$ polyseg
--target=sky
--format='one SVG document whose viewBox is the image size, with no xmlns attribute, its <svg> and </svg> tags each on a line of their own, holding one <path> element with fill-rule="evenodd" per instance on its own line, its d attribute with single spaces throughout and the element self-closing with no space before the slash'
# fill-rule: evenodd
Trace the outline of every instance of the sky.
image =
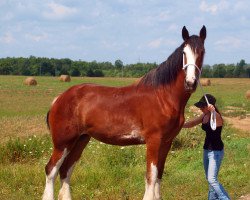
<svg viewBox="0 0 250 200">
<path fill-rule="evenodd" d="M 44 0 L 40 1 L 36 0 L 0 0 L 0 58 L 11 57 L 27 57 L 31 56 L 54 58 L 68 58 L 76 60 L 104 62 L 108 61 L 114 63 L 118 58 L 125 64 L 130 64 L 140 62 L 153 62 L 160 63 L 166 60 L 175 49 L 180 46 L 183 41 L 181 34 L 182 27 L 185 25 L 188 30 L 190 35 L 199 35 L 199 32 L 204 24 L 207 29 L 207 37 L 205 42 L 206 54 L 204 60 L 204 64 L 212 65 L 222 63 L 228 64 L 232 63 L 236 63 L 243 59 L 250 64 L 250 0 L 217 0 L 203 1 L 191 0 L 187 1 L 175 0 L 171 1 L 167 0 L 56 0 Z"/>
</svg>

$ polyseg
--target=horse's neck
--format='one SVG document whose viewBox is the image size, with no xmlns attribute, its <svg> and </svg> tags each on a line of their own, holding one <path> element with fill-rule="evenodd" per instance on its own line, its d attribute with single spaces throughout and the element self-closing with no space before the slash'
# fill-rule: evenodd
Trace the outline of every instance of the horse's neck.
<svg viewBox="0 0 250 200">
<path fill-rule="evenodd" d="M 184 88 L 184 82 L 185 76 L 183 73 L 179 73 L 176 80 L 172 83 L 170 85 L 164 86 L 161 88 L 160 88 L 162 96 L 162 100 L 163 104 L 165 102 L 169 104 L 171 102 L 176 108 L 177 106 L 180 111 L 180 112 L 184 113 L 184 110 L 187 103 L 191 95 L 191 93 L 186 92 Z"/>
</svg>

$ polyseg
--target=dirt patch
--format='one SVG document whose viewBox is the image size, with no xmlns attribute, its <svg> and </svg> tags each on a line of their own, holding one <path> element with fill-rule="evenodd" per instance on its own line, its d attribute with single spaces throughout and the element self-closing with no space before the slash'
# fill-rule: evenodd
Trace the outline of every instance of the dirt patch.
<svg viewBox="0 0 250 200">
<path fill-rule="evenodd" d="M 239 112 L 243 112 L 244 110 L 244 109 L 240 107 L 228 106 L 227 106 L 225 111 L 223 112 L 227 114 L 229 113 L 230 115 L 230 113 Z"/>
<path fill-rule="evenodd" d="M 250 200 L 250 194 L 246 194 L 248 195 L 244 195 L 239 198 L 239 200 Z"/>
<path fill-rule="evenodd" d="M 238 117 L 223 117 L 226 121 L 227 122 L 235 128 L 239 129 L 243 131 L 250 132 L 250 117 L 244 117 L 246 118 Z"/>
</svg>

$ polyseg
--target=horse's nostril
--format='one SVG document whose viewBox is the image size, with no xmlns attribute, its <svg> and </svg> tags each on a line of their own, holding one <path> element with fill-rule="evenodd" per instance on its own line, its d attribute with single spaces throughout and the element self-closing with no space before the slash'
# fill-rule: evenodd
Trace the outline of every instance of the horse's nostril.
<svg viewBox="0 0 250 200">
<path fill-rule="evenodd" d="M 193 84 L 193 82 L 187 81 L 187 86 L 191 87 Z"/>
</svg>

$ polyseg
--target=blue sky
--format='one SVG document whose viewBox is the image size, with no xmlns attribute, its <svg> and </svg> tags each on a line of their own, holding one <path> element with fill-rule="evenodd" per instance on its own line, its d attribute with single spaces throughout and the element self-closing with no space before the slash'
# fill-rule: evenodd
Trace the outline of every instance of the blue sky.
<svg viewBox="0 0 250 200">
<path fill-rule="evenodd" d="M 212 65 L 218 63 L 236 63 L 243 59 L 250 64 L 250 1 L 246 0 L 232 1 L 220 0 L 202 1 L 192 0 L 186 1 L 174 0 L 174 1 L 162 0 L 66 0 L 53 1 L 47 0 L 38 1 L 36 0 L 0 0 L 0 57 L 28 57 L 31 55 L 39 57 L 60 58 L 69 58 L 75 60 L 96 61 L 100 62 L 105 61 L 113 62 L 118 59 L 122 60 L 124 64 L 143 62 L 152 62 L 161 63 L 182 43 L 181 30 L 184 24 L 189 31 L 190 35 L 198 34 L 203 24 L 207 27 L 207 38 L 205 43 L 206 51 L 204 63 Z"/>
</svg>

